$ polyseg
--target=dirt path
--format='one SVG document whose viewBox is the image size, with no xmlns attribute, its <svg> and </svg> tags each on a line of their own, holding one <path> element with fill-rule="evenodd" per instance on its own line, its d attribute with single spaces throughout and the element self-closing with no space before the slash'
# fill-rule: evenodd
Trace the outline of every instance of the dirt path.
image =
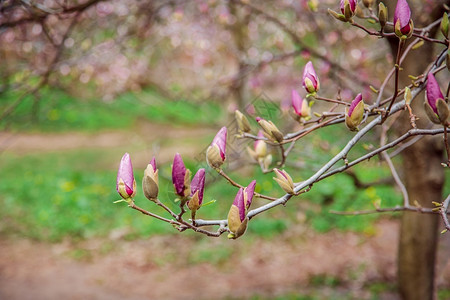
<svg viewBox="0 0 450 300">
<path fill-rule="evenodd" d="M 260 239 L 249 236 L 251 242 L 245 240 L 229 241 L 225 238 L 200 240 L 181 234 L 173 236 L 157 236 L 147 240 L 127 241 L 115 238 L 100 240 L 88 240 L 72 246 L 68 243 L 54 244 L 35 243 L 26 240 L 0 241 L 0 299 L 20 300 L 87 299 L 245 299 L 258 294 L 267 297 L 296 292 L 318 291 L 326 300 L 342 290 L 346 296 L 355 299 L 370 299 L 368 283 L 378 282 L 391 283 L 395 281 L 395 262 L 398 226 L 398 222 L 385 220 L 376 224 L 376 234 L 369 237 L 361 234 L 336 232 L 318 235 L 301 225 L 272 240 Z M 210 263 L 206 260 L 192 261 L 193 253 L 222 253 L 221 249 L 227 249 L 231 252 L 223 260 Z M 438 279 L 440 284 L 448 284 L 450 280 L 450 262 L 440 262 L 445 268 L 439 269 Z M 397 299 L 394 293 L 388 290 L 379 295 L 381 299 Z M 336 287 L 321 286 L 320 281 L 338 280 Z M 82 259 L 73 259 L 74 253 L 84 252 Z"/>
<path fill-rule="evenodd" d="M 126 131 L 114 130 L 106 130 L 94 133 L 73 132 L 57 133 L 26 133 L 0 132 L 0 154 L 4 152 L 12 152 L 16 154 L 41 153 L 46 153 L 56 151 L 68 151 L 80 149 L 105 149 L 114 150 L 115 148 L 128 149 L 125 151 L 134 151 L 133 160 L 134 164 L 145 166 L 148 162 L 149 156 L 157 153 L 159 163 L 166 163 L 172 161 L 174 154 L 178 152 L 183 156 L 194 157 L 200 153 L 208 146 L 207 142 L 198 143 L 199 138 L 206 136 L 214 136 L 218 129 L 205 127 L 172 127 L 167 125 L 142 122 L 133 129 Z"/>
<path fill-rule="evenodd" d="M 311 277 L 325 275 L 342 280 L 344 284 L 348 281 L 356 296 L 363 297 L 367 296 L 361 286 L 364 282 L 378 280 L 384 281 L 394 279 L 397 223 L 384 221 L 378 224 L 376 235 L 370 238 L 355 234 L 334 232 L 326 235 L 317 235 L 301 227 L 273 240 L 256 239 L 251 244 L 243 240 L 210 239 L 198 246 L 199 242 L 184 235 L 180 235 L 128 242 L 121 240 L 89 240 L 75 246 L 62 243 L 52 245 L 20 240 L 0 242 L 0 299 L 7 299 L 176 299 L 221 299 L 227 297 L 248 297 L 258 293 L 269 296 L 301 289 L 307 290 Z M 205 247 L 212 251 L 225 247 L 233 252 L 224 261 L 215 265 L 204 262 L 189 263 L 190 251 L 205 251 Z M 68 257 L 76 248 L 91 253 L 80 261 Z M 112 244 L 112 251 L 102 255 L 102 246 Z"/>
<path fill-rule="evenodd" d="M 218 130 L 217 128 L 197 127 L 174 127 L 162 124 L 158 124 L 142 122 L 134 128 L 127 131 L 114 130 L 106 130 L 95 133 L 72 132 L 60 133 L 26 133 L 0 132 L 0 151 L 11 151 L 23 153 L 33 151 L 50 151 L 65 150 L 85 148 L 98 148 L 119 147 L 127 144 L 147 142 L 152 142 L 159 139 L 180 139 L 197 138 L 209 134 L 213 134 Z"/>
</svg>

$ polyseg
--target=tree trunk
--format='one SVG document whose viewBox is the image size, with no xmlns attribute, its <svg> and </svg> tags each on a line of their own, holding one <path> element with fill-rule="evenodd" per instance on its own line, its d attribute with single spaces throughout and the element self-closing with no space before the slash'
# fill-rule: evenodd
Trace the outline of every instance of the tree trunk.
<svg viewBox="0 0 450 300">
<path fill-rule="evenodd" d="M 435 215 L 428 215 L 411 212 L 406 212 L 402 215 L 398 255 L 398 287 L 402 299 L 413 300 L 435 299 L 435 267 L 439 216 Z M 443 160 L 443 146 L 441 137 L 425 137 L 402 152 L 403 163 L 402 167 L 403 179 L 412 205 L 415 201 L 424 207 L 432 207 L 431 201 L 442 202 L 442 193 L 445 177 L 443 168 L 440 164 Z M 429 64 L 434 59 L 433 52 L 433 44 L 426 43 L 421 48 L 412 51 L 401 65 L 403 69 L 400 73 L 400 86 L 409 85 L 411 81 L 408 75 L 418 75 L 424 72 Z M 442 5 L 445 1 L 435 1 L 432 5 L 423 1 L 416 1 L 408 0 L 409 4 L 413 13 L 413 19 L 416 27 L 424 27 L 443 15 Z M 425 93 L 424 92 L 412 102 L 413 112 L 419 117 L 417 124 L 419 128 L 424 128 L 430 123 L 423 109 L 423 105 Z M 398 132 L 404 132 L 410 128 L 409 115 L 405 111 L 399 121 Z M 387 1 L 390 16 L 394 13 L 396 1 Z M 394 57 L 397 52 L 398 39 L 390 41 Z M 427 14 L 423 12 L 426 6 L 434 5 L 432 12 Z"/>
<path fill-rule="evenodd" d="M 245 54 L 248 48 L 249 41 L 248 34 L 248 24 L 250 20 L 250 14 L 237 9 L 237 5 L 233 2 L 229 2 L 228 6 L 230 10 L 230 14 L 234 16 L 235 20 L 234 24 L 230 25 L 229 29 L 232 34 L 236 48 L 238 52 L 237 54 L 238 72 L 236 73 L 230 86 L 230 90 L 236 102 L 239 109 L 243 111 L 246 106 L 246 100 L 248 97 L 247 78 L 249 67 L 245 61 Z"/>
</svg>

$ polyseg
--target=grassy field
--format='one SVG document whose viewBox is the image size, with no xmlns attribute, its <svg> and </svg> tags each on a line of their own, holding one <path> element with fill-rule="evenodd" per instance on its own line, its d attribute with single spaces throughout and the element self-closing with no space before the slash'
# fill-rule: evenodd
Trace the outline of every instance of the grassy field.
<svg viewBox="0 0 450 300">
<path fill-rule="evenodd" d="M 206 102 L 201 105 L 181 99 L 174 101 L 169 101 L 151 89 L 136 93 L 129 92 L 121 95 L 112 101 L 104 101 L 97 99 L 77 99 L 60 90 L 48 88 L 41 90 L 38 103 L 30 96 L 21 102 L 13 114 L 0 124 L 0 129 L 40 132 L 85 131 L 97 131 L 103 129 L 128 129 L 140 120 L 148 120 L 155 123 L 174 124 L 186 124 L 190 125 L 201 124 L 219 124 L 225 116 L 221 110 L 219 104 L 212 102 Z M 3 92 L 0 111 L 12 104 L 19 95 L 13 92 Z"/>
</svg>

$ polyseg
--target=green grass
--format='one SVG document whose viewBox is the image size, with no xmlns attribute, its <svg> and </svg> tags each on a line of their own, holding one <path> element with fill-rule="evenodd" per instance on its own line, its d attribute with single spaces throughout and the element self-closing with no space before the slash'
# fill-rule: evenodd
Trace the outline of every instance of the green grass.
<svg viewBox="0 0 450 300">
<path fill-rule="evenodd" d="M 66 237 L 77 238 L 88 238 L 94 236 L 104 236 L 114 229 L 128 227 L 130 231 L 128 238 L 146 237 L 155 234 L 169 234 L 178 233 L 170 225 L 143 215 L 126 207 L 124 203 L 112 204 L 120 198 L 115 190 L 116 168 L 120 155 L 118 149 L 113 150 L 83 150 L 36 154 L 20 155 L 6 152 L 2 154 L 0 162 L 0 173 L 9 175 L 3 176 L 0 185 L 0 206 L 0 232 L 46 241 L 58 241 Z M 391 197 L 392 188 L 371 189 L 361 192 L 355 190 L 351 181 L 343 175 L 316 184 L 312 191 L 288 203 L 288 208 L 278 207 L 252 220 L 249 224 L 248 234 L 270 238 L 283 232 L 296 220 L 296 209 L 306 209 L 309 222 L 319 231 L 325 231 L 334 228 L 365 231 L 377 216 L 344 217 L 328 214 L 328 209 L 362 209 L 371 205 L 371 199 L 375 197 Z M 214 204 L 202 208 L 198 213 L 198 218 L 215 219 L 225 219 L 237 191 L 222 178 L 207 186 L 204 201 L 217 200 Z M 230 175 L 237 180 L 245 184 L 249 182 L 249 178 L 255 178 L 258 183 L 256 188 L 258 192 L 273 195 L 281 195 L 283 191 L 273 182 L 271 174 L 265 175 L 255 169 L 245 176 L 235 172 Z M 174 210 L 177 210 L 170 180 L 170 165 L 160 166 L 160 199 Z M 135 199 L 136 203 L 144 208 L 163 215 L 163 211 L 143 197 L 140 186 L 143 170 L 134 169 L 139 191 Z M 185 158 L 186 165 L 195 171 L 196 162 Z M 255 206 L 266 203 L 266 200 L 255 199 Z M 333 202 L 328 202 L 331 197 Z"/>
<path fill-rule="evenodd" d="M 27 131 L 57 132 L 74 130 L 79 131 L 95 131 L 103 129 L 122 129 L 129 128 L 134 125 L 140 120 L 171 124 L 208 124 L 223 123 L 224 115 L 219 104 L 209 101 L 201 105 L 181 99 L 174 101 L 168 100 L 151 89 L 136 93 L 129 92 L 121 95 L 112 101 L 106 102 L 99 99 L 78 99 L 73 97 L 61 90 L 45 88 L 40 91 L 39 105 L 34 107 L 34 99 L 30 96 L 25 99 L 10 116 L 0 123 L 0 129 L 9 129 Z M 0 106 L 1 112 L 12 103 L 21 95 L 14 92 L 6 92 L 1 95 L 2 99 Z"/>
</svg>

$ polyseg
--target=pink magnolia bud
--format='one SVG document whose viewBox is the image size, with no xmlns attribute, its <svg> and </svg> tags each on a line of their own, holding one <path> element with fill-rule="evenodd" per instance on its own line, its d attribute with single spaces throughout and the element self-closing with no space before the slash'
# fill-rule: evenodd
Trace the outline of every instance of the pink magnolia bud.
<svg viewBox="0 0 450 300">
<path fill-rule="evenodd" d="M 364 102 L 362 98 L 362 94 L 360 92 L 355 98 L 352 102 L 345 117 L 345 123 L 348 128 L 352 131 L 357 131 L 359 126 L 362 121 L 364 114 Z"/>
<path fill-rule="evenodd" d="M 204 189 L 205 185 L 205 170 L 206 169 L 202 168 L 197 171 L 191 182 L 191 196 L 198 192 L 198 204 L 201 205 L 203 200 Z"/>
<path fill-rule="evenodd" d="M 436 104 L 438 99 L 444 99 L 444 97 L 441 91 L 438 83 L 434 75 L 430 72 L 427 77 L 426 94 L 426 96 L 428 103 L 436 114 L 438 113 Z"/>
<path fill-rule="evenodd" d="M 226 158 L 226 145 L 227 133 L 227 129 L 226 127 L 222 127 L 218 133 L 217 133 L 212 142 L 210 146 L 207 150 L 206 155 L 207 161 L 209 165 L 213 168 L 220 168 L 220 167 L 224 162 Z"/>
<path fill-rule="evenodd" d="M 213 140 L 212 144 L 210 145 L 217 145 L 217 146 L 219 149 L 222 160 L 224 161 L 226 157 L 226 145 L 227 133 L 227 129 L 226 127 L 222 127 Z"/>
<path fill-rule="evenodd" d="M 426 92 L 426 96 L 427 102 L 425 102 L 425 111 L 430 120 L 434 123 L 439 124 L 446 124 L 447 120 L 449 116 L 449 109 L 447 104 L 444 100 L 444 97 L 441 91 L 438 83 L 433 74 L 430 72 L 427 78 Z"/>
<path fill-rule="evenodd" d="M 412 36 L 414 26 L 411 17 L 411 11 L 409 6 L 406 0 L 398 0 L 394 14 L 394 22 L 395 34 L 400 38 L 408 38 Z"/>
<path fill-rule="evenodd" d="M 136 193 L 136 182 L 133 173 L 133 169 L 131 159 L 128 153 L 125 153 L 122 158 L 120 163 L 117 176 L 117 180 L 116 189 L 120 196 L 124 199 L 128 199 L 134 197 Z"/>
<path fill-rule="evenodd" d="M 228 237 L 233 239 L 237 238 L 245 233 L 247 227 L 248 219 L 246 216 L 247 212 L 244 196 L 244 189 L 240 188 L 235 198 L 228 214 L 228 227 L 231 233 Z"/>
<path fill-rule="evenodd" d="M 342 13 L 346 18 L 346 19 L 350 19 L 355 13 L 357 4 L 357 0 L 341 0 L 340 3 L 340 9 Z"/>
<path fill-rule="evenodd" d="M 311 110 L 309 106 L 307 101 L 301 98 L 301 97 L 297 91 L 293 89 L 291 95 L 292 102 L 292 106 L 296 115 L 300 117 L 307 118 L 311 117 L 310 116 Z"/>
<path fill-rule="evenodd" d="M 317 76 L 311 61 L 309 61 L 305 66 L 303 74 L 303 82 L 302 84 L 305 89 L 308 93 L 314 93 L 318 91 L 320 87 L 320 84 Z"/>
<path fill-rule="evenodd" d="M 249 208 L 252 202 L 253 197 L 256 184 L 256 180 L 254 180 L 245 188 L 244 189 L 244 199 L 245 205 L 247 209 Z"/>
<path fill-rule="evenodd" d="M 190 194 L 190 183 L 189 179 L 190 175 L 190 171 L 186 169 L 186 168 L 180 154 L 178 152 L 174 158 L 172 169 L 172 180 L 175 190 L 176 194 L 182 198 L 184 198 Z"/>
</svg>

